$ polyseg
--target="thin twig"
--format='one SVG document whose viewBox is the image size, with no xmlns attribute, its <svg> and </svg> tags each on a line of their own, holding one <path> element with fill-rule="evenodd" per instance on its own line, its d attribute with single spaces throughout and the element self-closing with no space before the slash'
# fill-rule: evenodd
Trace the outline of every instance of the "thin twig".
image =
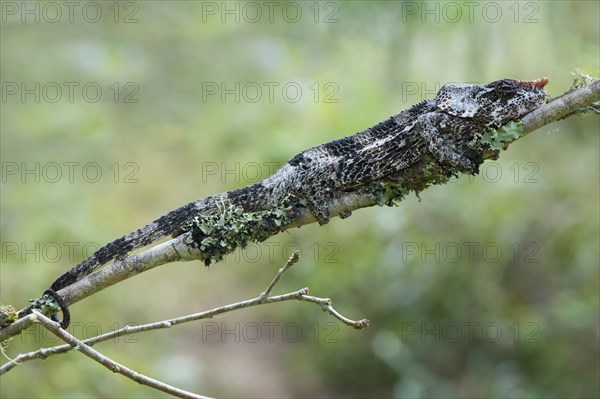
<svg viewBox="0 0 600 399">
<path fill-rule="evenodd" d="M 209 318 L 235 310 L 272 303 L 296 300 L 317 304 L 336 318 L 346 324 L 357 329 L 368 327 L 369 321 L 365 319 L 354 321 L 342 315 L 334 309 L 329 298 L 321 298 L 307 295 L 309 291 L 307 287 L 292 292 L 276 296 L 270 296 L 264 297 L 262 294 L 255 298 L 202 312 L 162 321 L 136 326 L 126 326 L 120 329 L 81 341 L 84 345 L 92 346 L 96 343 L 136 333 L 167 328 L 176 325 Z M 49 348 L 44 348 L 31 352 L 19 355 L 12 361 L 5 364 L 0 368 L 0 375 L 4 374 L 23 362 L 35 359 L 45 359 L 50 356 L 67 352 L 74 348 L 69 345 L 62 345 Z M 285 272 L 286 267 L 291 267 L 290 262 L 294 263 L 298 260 L 292 255 L 284 267 L 278 270 L 279 279 L 269 286 L 271 290 Z M 34 318 L 34 314 L 27 316 Z"/>
<path fill-rule="evenodd" d="M 98 352 L 60 327 L 59 323 L 53 321 L 49 318 L 38 312 L 34 311 L 36 318 L 42 325 L 71 346 L 86 356 L 99 363 L 113 372 L 118 373 L 130 379 L 139 383 L 180 398 L 203 399 L 212 399 L 208 397 L 188 392 L 143 375 L 130 369 Z"/>
<path fill-rule="evenodd" d="M 273 303 L 295 300 L 317 304 L 336 318 L 346 324 L 354 328 L 359 329 L 364 328 L 369 326 L 369 321 L 365 319 L 355 321 L 345 317 L 334 309 L 329 298 L 321 298 L 307 295 L 310 290 L 306 287 L 289 293 L 264 298 L 260 296 L 255 298 L 243 301 L 206 311 L 152 323 L 136 326 L 126 326 L 120 329 L 94 337 L 89 338 L 80 342 L 90 347 L 99 342 L 106 341 L 116 337 L 120 337 L 146 331 L 156 330 L 169 328 L 176 325 L 209 318 L 222 314 L 229 313 L 234 310 Z M 44 359 L 50 356 L 67 352 L 74 348 L 69 345 L 61 345 L 49 348 L 43 348 L 39 350 L 19 355 L 11 362 L 9 362 L 0 367 L 0 375 L 4 374 L 18 365 L 30 360 L 37 359 Z M 34 318 L 34 315 L 27 316 Z"/>
<path fill-rule="evenodd" d="M 280 280 L 290 267 L 297 263 L 300 257 L 299 251 L 297 249 L 289 258 L 285 265 L 281 268 L 280 268 L 275 276 L 272 281 L 267 288 L 259 297 L 263 299 L 267 298 L 271 293 L 271 292 L 274 287 Z"/>
<path fill-rule="evenodd" d="M 370 321 L 367 319 L 363 319 L 355 321 L 345 317 L 334 309 L 332 305 L 332 301 L 328 298 L 322 298 L 306 295 L 302 295 L 302 299 L 301 297 L 300 300 L 317 304 L 321 306 L 324 311 L 326 311 L 339 320 L 343 322 L 343 323 L 356 329 L 362 329 L 367 327 L 370 325 Z"/>
<path fill-rule="evenodd" d="M 308 288 L 304 288 L 296 291 L 281 295 L 267 298 L 262 301 L 259 297 L 223 306 L 206 311 L 183 316 L 171 319 L 135 326 L 126 326 L 117 330 L 81 341 L 90 346 L 100 342 L 109 340 L 113 338 L 120 337 L 141 332 L 169 328 L 175 325 L 213 317 L 221 314 L 228 313 L 234 310 L 271 303 L 293 300 L 299 300 L 304 294 L 308 293 Z M 62 345 L 49 348 L 45 348 L 17 356 L 12 362 L 8 362 L 0 368 L 0 376 L 19 364 L 26 361 L 40 358 L 44 359 L 50 356 L 67 352 L 72 349 L 69 345 Z M 32 314 L 27 316 L 35 320 Z"/>
</svg>

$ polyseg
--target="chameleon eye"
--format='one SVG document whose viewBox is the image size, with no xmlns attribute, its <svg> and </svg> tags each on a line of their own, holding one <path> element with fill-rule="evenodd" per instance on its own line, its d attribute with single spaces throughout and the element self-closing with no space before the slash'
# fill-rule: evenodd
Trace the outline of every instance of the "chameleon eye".
<svg viewBox="0 0 600 399">
<path fill-rule="evenodd" d="M 497 96 L 502 100 L 504 101 L 509 99 L 513 97 L 516 93 L 516 89 L 515 85 L 511 82 L 505 81 L 501 81 L 499 84 L 494 87 L 494 91 Z"/>
</svg>

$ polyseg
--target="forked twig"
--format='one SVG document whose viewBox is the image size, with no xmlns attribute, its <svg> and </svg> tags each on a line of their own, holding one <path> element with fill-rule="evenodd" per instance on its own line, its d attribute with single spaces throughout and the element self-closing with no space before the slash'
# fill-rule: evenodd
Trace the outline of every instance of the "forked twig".
<svg viewBox="0 0 600 399">
<path fill-rule="evenodd" d="M 118 373 L 143 385 L 145 385 L 169 394 L 180 398 L 201 399 L 212 399 L 208 397 L 188 392 L 164 383 L 146 376 L 110 359 L 67 332 L 66 330 L 62 329 L 59 323 L 53 321 L 39 312 L 34 310 L 35 317 L 42 325 L 58 337 L 69 344 L 73 348 L 79 351 L 86 356 L 99 363 L 113 372 Z"/>
<path fill-rule="evenodd" d="M 308 295 L 309 289 L 305 288 L 277 296 L 270 296 L 271 291 L 291 266 L 298 262 L 300 255 L 296 250 L 290 257 L 284 266 L 280 268 L 274 278 L 265 291 L 255 298 L 227 305 L 206 311 L 175 318 L 137 326 L 126 326 L 121 329 L 83 340 L 79 340 L 66 332 L 73 339 L 89 348 L 97 343 L 119 337 L 141 332 L 169 328 L 175 325 L 210 318 L 236 310 L 265 304 L 295 300 L 317 304 L 337 319 L 350 326 L 357 329 L 368 327 L 369 321 L 365 319 L 354 321 L 342 315 L 334 309 L 329 298 L 321 298 Z M 49 348 L 44 348 L 19 355 L 9 362 L 0 367 L 0 376 L 26 361 L 37 359 L 45 359 L 50 356 L 68 352 L 74 348 L 69 340 L 67 345 L 61 345 Z M 26 316 L 34 322 L 39 318 L 40 314 L 36 313 Z M 24 323 L 25 318 L 18 321 Z"/>
</svg>

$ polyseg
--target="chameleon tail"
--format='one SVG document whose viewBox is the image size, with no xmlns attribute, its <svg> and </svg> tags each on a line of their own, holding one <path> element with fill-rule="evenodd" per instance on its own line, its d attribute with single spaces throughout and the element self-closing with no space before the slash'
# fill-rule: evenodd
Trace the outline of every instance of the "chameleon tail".
<svg viewBox="0 0 600 399">
<path fill-rule="evenodd" d="M 59 277 L 51 286 L 52 290 L 57 291 L 70 285 L 93 272 L 103 265 L 114 259 L 124 257 L 130 252 L 150 244 L 160 239 L 169 235 L 179 227 L 199 213 L 208 208 L 211 197 L 209 197 L 201 200 L 189 203 L 177 209 L 172 211 L 149 224 L 106 245 L 98 250 L 88 258 L 70 270 Z"/>
</svg>

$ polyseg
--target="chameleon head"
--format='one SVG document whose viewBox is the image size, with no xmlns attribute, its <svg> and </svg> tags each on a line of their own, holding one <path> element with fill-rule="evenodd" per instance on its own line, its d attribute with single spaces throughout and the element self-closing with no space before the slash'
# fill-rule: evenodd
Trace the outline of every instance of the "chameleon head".
<svg viewBox="0 0 600 399">
<path fill-rule="evenodd" d="M 476 118 L 486 126 L 499 127 L 513 120 L 518 120 L 544 103 L 547 95 L 543 88 L 550 81 L 547 77 L 532 81 L 524 81 L 506 78 L 495 81 L 485 85 L 447 84 L 441 88 L 436 97 L 436 104 L 438 108 L 448 114 L 464 118 Z"/>
</svg>

